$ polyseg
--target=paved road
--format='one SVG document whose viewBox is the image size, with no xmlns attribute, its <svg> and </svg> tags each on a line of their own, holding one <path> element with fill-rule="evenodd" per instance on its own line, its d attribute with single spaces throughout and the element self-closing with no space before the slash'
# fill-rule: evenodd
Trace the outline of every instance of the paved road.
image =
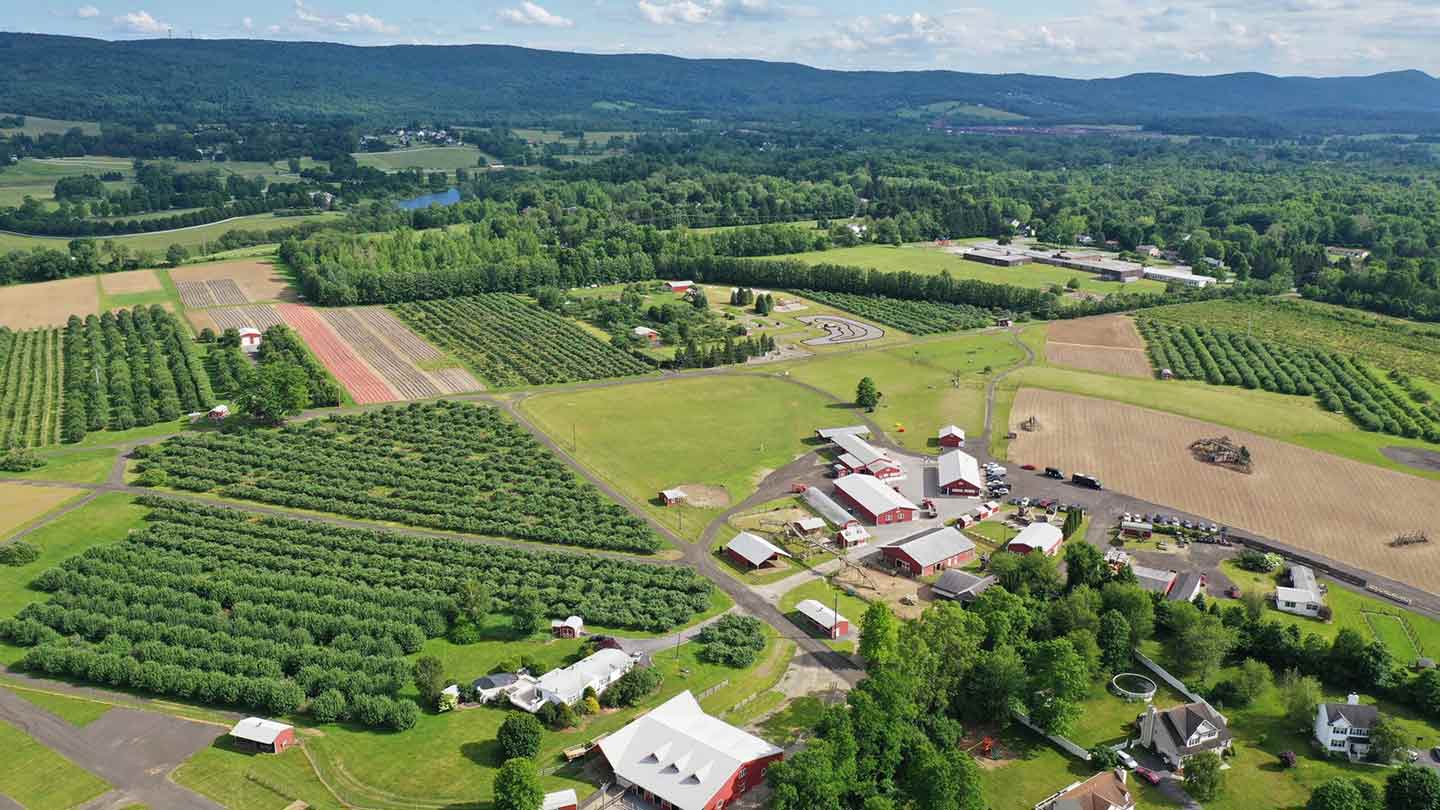
<svg viewBox="0 0 1440 810">
<path fill-rule="evenodd" d="M 0 717 L 34 739 L 109 783 L 113 789 L 85 806 L 96 810 L 121 807 L 136 802 L 158 810 L 222 810 L 222 806 L 170 781 L 169 774 L 198 751 L 211 745 L 223 731 L 212 725 L 185 720 L 169 715 L 115 707 L 83 728 L 76 727 L 7 690 L 0 690 Z"/>
</svg>

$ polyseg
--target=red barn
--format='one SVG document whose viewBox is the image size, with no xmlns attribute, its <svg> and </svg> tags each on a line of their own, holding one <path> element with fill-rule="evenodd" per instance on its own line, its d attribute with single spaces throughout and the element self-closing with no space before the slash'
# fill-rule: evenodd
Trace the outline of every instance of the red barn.
<svg viewBox="0 0 1440 810">
<path fill-rule="evenodd" d="M 666 489 L 660 491 L 659 498 L 663 503 L 667 507 L 683 502 L 686 498 L 686 493 L 678 489 Z"/>
<path fill-rule="evenodd" d="M 724 549 L 727 556 L 744 570 L 758 569 L 770 565 L 778 556 L 791 557 L 789 553 L 757 535 L 747 532 L 741 532 L 729 541 Z"/>
<path fill-rule="evenodd" d="M 918 534 L 882 549 L 883 556 L 897 572 L 916 577 L 928 576 L 949 568 L 961 566 L 975 559 L 976 549 L 975 544 L 953 527 L 942 527 Z"/>
<path fill-rule="evenodd" d="M 871 522 L 878 525 L 912 521 L 919 508 L 885 483 L 874 477 L 866 475 L 850 475 L 836 481 L 836 492 L 841 498 L 851 504 Z"/>
<path fill-rule="evenodd" d="M 578 810 L 578 797 L 574 788 L 546 794 L 542 800 L 541 810 Z"/>
<path fill-rule="evenodd" d="M 768 766 L 783 759 L 783 749 L 704 713 L 692 693 L 685 691 L 600 741 L 597 745 L 614 773 L 614 786 L 656 807 L 680 810 L 722 810 L 751 789 L 762 784 Z"/>
<path fill-rule="evenodd" d="M 825 633 L 832 639 L 842 638 L 850 633 L 850 625 L 848 619 L 815 599 L 806 599 L 797 604 L 796 609 L 800 614 L 808 619 L 816 628 Z"/>
<path fill-rule="evenodd" d="M 852 434 L 838 434 L 831 439 L 841 452 L 837 460 L 843 474 L 865 473 L 885 480 L 904 479 L 903 471 L 899 464 L 864 439 Z"/>
<path fill-rule="evenodd" d="M 687 280 L 677 280 L 675 281 L 667 281 L 666 283 L 671 292 L 678 294 L 685 294 L 694 286 L 694 282 Z"/>
<path fill-rule="evenodd" d="M 940 429 L 938 433 L 938 441 L 940 446 L 951 448 L 965 447 L 965 432 L 957 426 L 953 425 L 948 425 Z"/>
<path fill-rule="evenodd" d="M 977 459 L 958 449 L 944 453 L 939 457 L 938 474 L 938 485 L 941 492 L 947 495 L 974 497 L 981 494 L 984 483 Z"/>
<path fill-rule="evenodd" d="M 293 726 L 270 720 L 254 717 L 249 717 L 238 722 L 231 730 L 229 734 L 234 740 L 237 747 L 242 750 L 263 753 L 281 753 L 296 742 Z"/>
</svg>

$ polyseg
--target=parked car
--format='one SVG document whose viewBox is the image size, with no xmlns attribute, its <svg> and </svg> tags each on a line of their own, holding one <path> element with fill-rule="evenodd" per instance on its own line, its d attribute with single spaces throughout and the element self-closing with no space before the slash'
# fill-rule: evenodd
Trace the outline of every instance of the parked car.
<svg viewBox="0 0 1440 810">
<path fill-rule="evenodd" d="M 1044 471 L 1044 475 L 1049 478 L 1060 480 L 1064 480 L 1064 473 L 1059 468 L 1053 467 L 1046 467 Z"/>
<path fill-rule="evenodd" d="M 1032 471 L 1036 469 L 1035 465 L 1029 463 L 1021 465 L 1021 469 L 1026 470 Z"/>
<path fill-rule="evenodd" d="M 1117 760 L 1127 769 L 1134 770 L 1139 767 L 1138 763 L 1133 756 L 1123 749 L 1117 749 L 1115 752 Z"/>
<path fill-rule="evenodd" d="M 1151 769 L 1141 766 L 1137 766 L 1134 770 L 1136 774 L 1148 782 L 1153 785 L 1158 785 L 1161 781 L 1160 775 Z"/>
<path fill-rule="evenodd" d="M 1430 751 L 1432 759 L 1440 763 L 1440 746 L 1434 746 Z"/>
<path fill-rule="evenodd" d="M 1021 497 L 1019 505 L 1023 507 L 1028 507 L 1031 503 L 1031 499 L 1028 497 Z"/>
</svg>

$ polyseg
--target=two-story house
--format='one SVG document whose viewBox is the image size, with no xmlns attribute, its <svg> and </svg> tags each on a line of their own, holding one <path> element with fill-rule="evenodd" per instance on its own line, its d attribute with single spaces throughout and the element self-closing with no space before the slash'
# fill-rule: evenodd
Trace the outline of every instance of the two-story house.
<svg viewBox="0 0 1440 810">
<path fill-rule="evenodd" d="M 1141 745 L 1152 750 L 1173 769 L 1183 768 L 1184 761 L 1190 757 L 1203 752 L 1221 753 L 1231 745 L 1232 737 L 1226 719 L 1205 702 L 1185 704 L 1164 710 L 1158 710 L 1153 705 L 1139 717 Z"/>
<path fill-rule="evenodd" d="M 1371 705 L 1360 705 L 1358 694 L 1350 693 L 1345 704 L 1322 703 L 1317 706 L 1314 733 L 1316 739 L 1330 755 L 1343 755 L 1353 762 L 1361 761 L 1367 757 L 1370 747 L 1370 735 L 1379 718 L 1377 706 Z"/>
</svg>

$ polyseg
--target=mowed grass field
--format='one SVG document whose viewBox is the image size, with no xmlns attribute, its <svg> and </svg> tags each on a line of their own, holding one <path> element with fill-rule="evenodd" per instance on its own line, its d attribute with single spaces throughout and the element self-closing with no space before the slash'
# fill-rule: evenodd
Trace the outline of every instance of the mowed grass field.
<svg viewBox="0 0 1440 810">
<path fill-rule="evenodd" d="M 545 394 L 525 400 L 519 408 L 567 452 L 633 500 L 644 505 L 656 519 L 692 539 L 728 506 L 742 502 L 768 473 L 792 461 L 808 449 L 804 442 L 818 426 L 852 423 L 857 416 L 848 406 L 832 404 L 819 394 L 771 376 L 728 374 L 690 377 Z M 684 485 L 723 490 L 725 497 L 706 504 L 667 508 L 654 504 L 659 490 Z"/>
<path fill-rule="evenodd" d="M 0 748 L 6 752 L 0 764 L 0 793 L 18 802 L 28 810 L 67 810 L 88 801 L 109 789 L 108 783 L 79 767 L 64 757 L 41 744 L 13 725 L 0 720 Z"/>
<path fill-rule="evenodd" d="M 1100 280 L 1093 274 L 1032 263 L 1014 268 L 1003 268 L 969 261 L 930 245 L 862 245 L 853 247 L 769 257 L 773 259 L 794 259 L 810 264 L 833 264 L 865 267 L 887 272 L 907 271 L 924 275 L 937 275 L 947 271 L 953 277 L 1042 289 L 1057 284 L 1063 286 L 1072 278 L 1079 279 L 1081 291 L 1104 295 L 1116 292 L 1162 292 L 1165 286 L 1158 282 L 1143 280 L 1124 285 Z"/>
<path fill-rule="evenodd" d="M 74 128 L 80 128 L 85 135 L 98 135 L 101 130 L 99 124 L 95 122 L 59 119 L 28 115 L 21 113 L 0 112 L 0 116 L 22 115 L 25 119 L 25 126 L 18 128 L 0 129 L 0 136 L 7 137 L 17 134 L 22 134 L 34 137 L 45 134 L 63 134 Z"/>
<path fill-rule="evenodd" d="M 330 220 L 345 216 L 337 211 L 325 213 L 286 217 L 278 217 L 268 213 L 238 217 L 214 223 L 168 231 L 104 237 L 98 237 L 96 241 L 117 241 L 136 251 L 147 250 L 160 254 L 173 244 L 179 244 L 188 248 L 195 248 L 217 239 L 229 230 L 272 230 L 296 227 L 306 222 Z M 70 239 L 65 237 L 42 237 L 0 233 L 0 251 L 19 250 L 30 250 L 37 247 L 65 251 Z"/>
<path fill-rule="evenodd" d="M 852 400 L 859 380 L 869 375 L 883 395 L 871 419 L 883 429 L 890 440 L 917 453 L 938 452 L 937 432 L 941 427 L 954 423 L 971 435 L 980 435 L 984 425 L 984 387 L 992 375 L 1018 363 L 1025 357 L 1021 348 L 1004 332 L 931 339 L 890 348 L 862 351 L 786 364 L 785 369 L 796 380 L 822 388 L 842 400 Z"/>
<path fill-rule="evenodd" d="M 353 155 L 359 165 L 372 167 L 388 172 L 417 168 L 429 171 L 439 171 L 452 172 L 457 169 L 474 169 L 488 161 L 488 157 L 477 148 L 470 146 L 431 146 L 399 149 L 386 152 L 360 152 Z"/>
</svg>

